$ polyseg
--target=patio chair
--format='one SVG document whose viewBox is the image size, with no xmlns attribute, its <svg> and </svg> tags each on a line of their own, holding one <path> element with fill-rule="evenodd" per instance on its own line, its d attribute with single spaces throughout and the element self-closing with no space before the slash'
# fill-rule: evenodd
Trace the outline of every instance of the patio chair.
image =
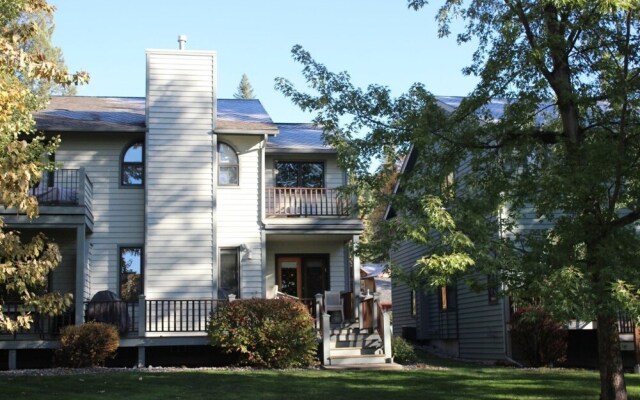
<svg viewBox="0 0 640 400">
<path fill-rule="evenodd" d="M 325 291 L 325 295 L 324 304 L 325 312 L 328 313 L 331 311 L 340 311 L 341 317 L 343 323 L 345 321 L 343 308 L 343 300 L 339 291 Z"/>
</svg>

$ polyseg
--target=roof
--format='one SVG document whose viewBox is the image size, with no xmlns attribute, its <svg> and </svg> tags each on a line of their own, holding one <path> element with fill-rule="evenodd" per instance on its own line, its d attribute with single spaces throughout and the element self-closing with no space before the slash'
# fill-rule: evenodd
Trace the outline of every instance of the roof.
<svg viewBox="0 0 640 400">
<path fill-rule="evenodd" d="M 76 131 L 86 132 L 99 131 L 145 132 L 145 97 L 92 97 L 70 96 L 52 97 L 47 108 L 34 114 L 38 130 L 63 132 Z"/>
<path fill-rule="evenodd" d="M 107 131 L 120 132 L 146 132 L 145 105 L 145 97 L 96 97 L 74 96 L 57 96 L 52 98 L 47 108 L 34 114 L 38 129 L 46 131 L 67 132 L 103 132 Z M 240 132 L 277 134 L 277 128 L 258 99 L 218 99 L 217 106 L 218 117 L 216 131 L 222 133 Z"/>
<path fill-rule="evenodd" d="M 316 125 L 307 123 L 276 123 L 280 133 L 275 137 L 269 138 L 267 146 L 267 152 L 272 153 L 336 153 L 335 149 L 325 143 L 322 136 L 324 130 Z"/>
</svg>

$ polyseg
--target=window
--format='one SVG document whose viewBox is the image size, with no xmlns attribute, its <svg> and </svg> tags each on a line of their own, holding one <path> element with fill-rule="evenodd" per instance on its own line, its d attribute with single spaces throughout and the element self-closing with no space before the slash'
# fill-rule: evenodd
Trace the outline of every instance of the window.
<svg viewBox="0 0 640 400">
<path fill-rule="evenodd" d="M 455 310 L 457 304 L 456 291 L 453 286 L 443 286 L 438 289 L 438 300 L 439 310 L 444 312 L 449 311 Z"/>
<path fill-rule="evenodd" d="M 488 299 L 489 304 L 492 305 L 498 304 L 498 295 L 500 288 L 500 286 L 497 275 L 493 274 L 487 276 Z"/>
<path fill-rule="evenodd" d="M 231 248 L 229 249 L 220 249 L 219 266 L 219 298 L 224 299 L 228 299 L 228 294 L 234 294 L 238 299 L 240 296 L 239 286 L 240 278 L 239 248 Z"/>
<path fill-rule="evenodd" d="M 123 301 L 132 302 L 138 301 L 139 295 L 143 293 L 143 268 L 142 264 L 143 254 L 143 247 L 120 247 L 120 297 Z"/>
<path fill-rule="evenodd" d="M 121 185 L 126 186 L 142 186 L 144 182 L 144 144 L 140 141 L 131 145 L 124 151 L 122 159 L 121 170 Z"/>
<path fill-rule="evenodd" d="M 275 165 L 276 171 L 276 186 L 281 187 L 321 188 L 324 187 L 324 164 L 321 162 L 300 162 L 276 161 Z"/>
<path fill-rule="evenodd" d="M 237 186 L 239 183 L 239 160 L 236 151 L 230 146 L 220 141 L 217 146 L 218 162 L 218 184 L 222 186 Z"/>
</svg>

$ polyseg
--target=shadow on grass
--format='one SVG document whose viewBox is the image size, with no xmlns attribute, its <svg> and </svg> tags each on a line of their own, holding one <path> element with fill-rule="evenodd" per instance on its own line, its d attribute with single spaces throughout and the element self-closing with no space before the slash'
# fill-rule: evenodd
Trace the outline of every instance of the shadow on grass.
<svg viewBox="0 0 640 400">
<path fill-rule="evenodd" d="M 390 399 L 510 399 L 574 399 L 597 398 L 599 387 L 597 372 L 587 371 L 529 370 L 473 366 L 467 366 L 438 371 L 424 369 L 397 371 L 198 371 L 167 373 L 120 372 L 91 375 L 73 375 L 53 377 L 0 377 L 0 384 L 7 399 L 23 398 L 52 399 L 99 399 L 112 398 L 145 399 L 327 399 L 335 400 L 361 398 Z M 640 376 L 628 376 L 627 383 L 634 397 L 640 398 Z"/>
</svg>

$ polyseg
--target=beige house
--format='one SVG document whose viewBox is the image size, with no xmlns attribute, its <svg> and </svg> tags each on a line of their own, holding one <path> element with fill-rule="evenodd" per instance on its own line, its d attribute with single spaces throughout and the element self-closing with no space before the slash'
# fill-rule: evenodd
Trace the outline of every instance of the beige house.
<svg viewBox="0 0 640 400">
<path fill-rule="evenodd" d="M 138 364 L 145 364 L 145 347 L 207 345 L 206 320 L 219 302 L 230 298 L 273 298 L 279 295 L 299 298 L 315 311 L 314 297 L 328 290 L 341 292 L 351 319 L 360 322 L 360 261 L 350 253 L 350 246 L 357 243 L 363 228 L 361 220 L 351 212 L 352 198 L 341 194 L 339 187 L 345 184 L 348 176 L 337 165 L 336 151 L 323 143 L 321 129 L 308 124 L 279 124 L 272 121 L 259 100 L 218 99 L 216 87 L 217 59 L 216 52 L 177 50 L 147 50 L 146 97 L 55 97 L 46 109 L 36 114 L 37 127 L 48 135 L 60 135 L 63 141 L 54 158 L 61 168 L 45 175 L 38 187 L 32 189 L 41 204 L 39 218 L 30 221 L 10 211 L 3 212 L 8 224 L 28 235 L 43 231 L 60 245 L 64 260 L 48 279 L 49 290 L 74 293 L 75 309 L 63 317 L 38 319 L 32 330 L 14 335 L 0 335 L 0 358 L 3 351 L 11 369 L 20 364 L 21 349 L 56 347 L 56 334 L 62 325 L 113 314 L 116 309 L 122 334 L 121 347 L 138 347 Z M 104 296 L 104 290 L 121 299 L 117 307 Z"/>
</svg>

